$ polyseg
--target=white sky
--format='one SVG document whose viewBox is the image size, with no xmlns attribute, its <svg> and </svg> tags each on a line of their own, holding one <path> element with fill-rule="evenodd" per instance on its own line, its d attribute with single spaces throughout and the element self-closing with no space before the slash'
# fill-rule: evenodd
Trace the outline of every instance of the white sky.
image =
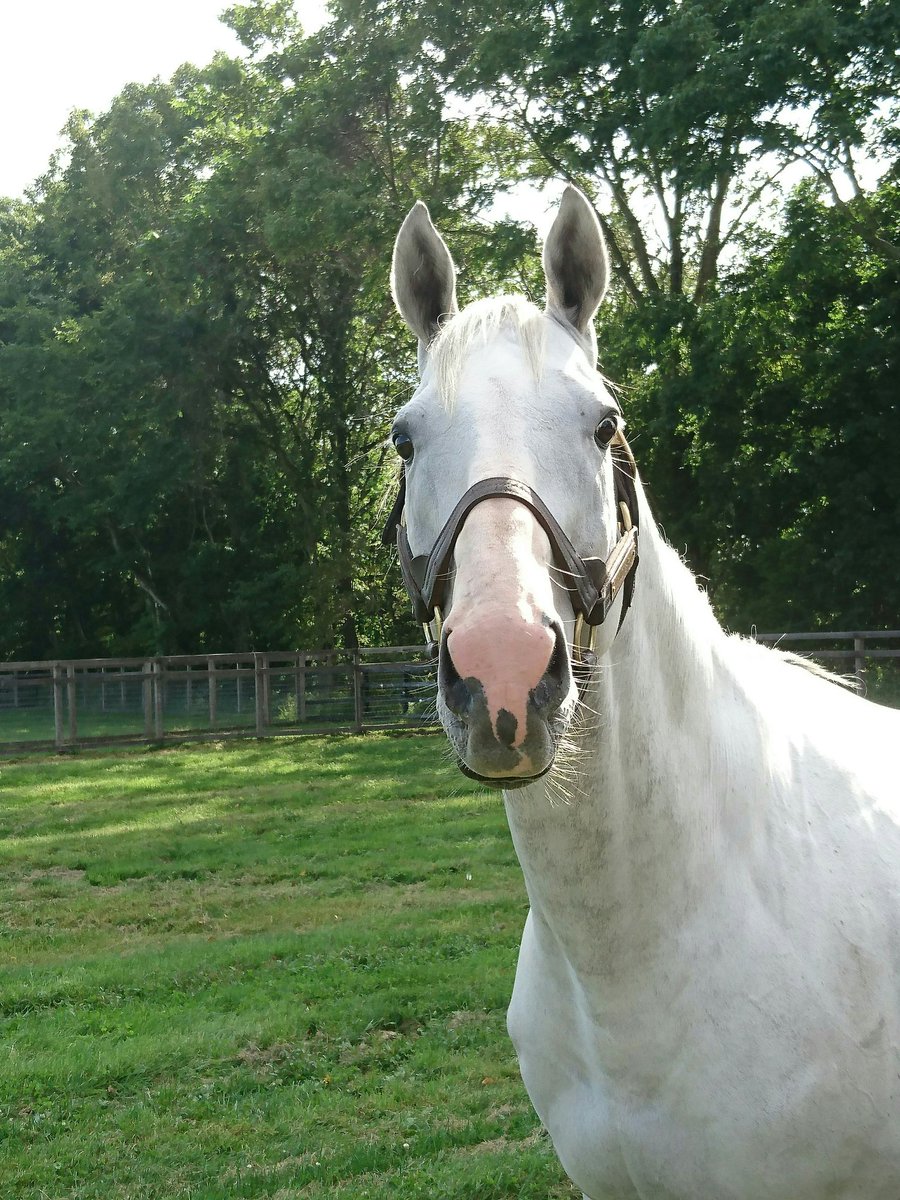
<svg viewBox="0 0 900 1200">
<path fill-rule="evenodd" d="M 51 155 L 61 144 L 60 132 L 73 108 L 102 112 L 127 82 L 147 83 L 156 76 L 167 78 L 185 61 L 204 66 L 219 49 L 235 55 L 241 49 L 233 34 L 217 19 L 230 0 L 30 0 L 0 0 L 0 196 L 18 196 L 45 170 Z M 325 0 L 295 0 L 302 27 L 311 32 L 326 20 Z"/>
<path fill-rule="evenodd" d="M 204 66 L 218 50 L 236 54 L 241 50 L 236 38 L 217 18 L 232 0 L 29 0 L 0 0 L 0 196 L 20 196 L 47 167 L 51 155 L 62 143 L 60 132 L 72 108 L 102 112 L 125 84 L 169 77 L 184 61 Z M 553 181 L 544 188 L 518 187 L 509 197 L 498 197 L 490 216 L 509 215 L 534 222 L 543 235 L 551 221 L 563 186 Z M 304 30 L 314 32 L 327 18 L 326 0 L 293 0 Z"/>
<path fill-rule="evenodd" d="M 20 196 L 46 170 L 51 156 L 62 144 L 61 130 L 73 108 L 102 113 L 126 83 L 146 83 L 158 76 L 166 80 L 185 61 L 204 66 L 218 50 L 234 55 L 243 52 L 233 33 L 217 19 L 233 0 L 30 0 L 0 0 L 0 196 Z M 552 183 L 540 191 L 522 186 L 511 196 L 498 199 L 491 216 L 508 215 L 535 222 L 543 233 L 551 221 L 562 187 Z M 327 0 L 293 0 L 304 31 L 313 32 L 327 20 Z"/>
</svg>

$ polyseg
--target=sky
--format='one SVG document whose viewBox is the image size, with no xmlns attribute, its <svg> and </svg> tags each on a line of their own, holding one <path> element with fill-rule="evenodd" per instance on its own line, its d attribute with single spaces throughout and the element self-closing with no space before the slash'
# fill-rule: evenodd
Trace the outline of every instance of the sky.
<svg viewBox="0 0 900 1200">
<path fill-rule="evenodd" d="M 126 83 L 149 83 L 154 77 L 169 78 L 185 61 L 204 66 L 218 50 L 237 55 L 243 51 L 233 33 L 217 19 L 233 0 L 34 0 L 29 4 L 1 0 L 3 53 L 0 57 L 0 196 L 20 196 L 46 170 L 51 156 L 62 144 L 61 130 L 73 108 L 102 113 Z M 541 190 L 520 186 L 513 195 L 499 199 L 490 215 L 532 220 L 543 234 L 550 222 L 563 186 L 552 184 Z M 326 0 L 294 0 L 303 30 L 313 32 L 327 20 Z"/>
<path fill-rule="evenodd" d="M 34 0 L 30 3 L 1 0 L 3 53 L 0 57 L 0 196 L 20 196 L 46 169 L 52 154 L 62 145 L 61 131 L 72 109 L 86 109 L 95 113 L 105 111 L 116 94 L 129 82 L 146 83 L 158 76 L 167 80 L 182 63 L 207 64 L 217 51 L 238 55 L 243 49 L 218 16 L 233 0 Z M 554 180 L 541 189 L 519 185 L 511 194 L 498 196 L 488 215 L 494 219 L 507 216 L 534 223 L 540 236 L 546 235 L 559 201 L 563 184 Z M 313 32 L 327 20 L 327 0 L 293 0 L 303 30 Z M 651 224 L 652 212 L 643 218 Z"/>
<path fill-rule="evenodd" d="M 32 0 L 32 4 L 2 0 L 2 54 L 0 58 L 0 196 L 19 196 L 42 174 L 62 140 L 60 132 L 72 108 L 102 112 L 127 82 L 147 83 L 157 76 L 168 79 L 184 61 L 204 66 L 218 50 L 233 54 L 242 52 L 236 38 L 217 18 L 232 0 Z M 534 222 L 541 236 L 547 232 L 563 186 L 554 181 L 542 189 L 518 187 L 511 195 L 497 199 L 490 216 L 509 216 Z M 326 0 L 294 0 L 302 28 L 311 33 L 327 20 Z"/>
<path fill-rule="evenodd" d="M 0 196 L 19 196 L 46 169 L 51 155 L 61 144 L 60 132 L 72 108 L 102 112 L 127 82 L 147 83 L 157 76 L 168 78 L 184 61 L 203 66 L 218 50 L 236 55 L 241 49 L 233 34 L 217 19 L 230 0 L 32 0 L 32 4 L 7 2 L 2 4 L 2 55 L 0 59 Z M 295 0 L 302 27 L 311 32 L 326 20 L 325 0 Z"/>
</svg>

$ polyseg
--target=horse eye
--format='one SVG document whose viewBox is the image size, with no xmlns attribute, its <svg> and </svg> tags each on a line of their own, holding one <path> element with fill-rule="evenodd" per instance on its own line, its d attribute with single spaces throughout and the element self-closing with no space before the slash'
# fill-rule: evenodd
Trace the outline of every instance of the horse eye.
<svg viewBox="0 0 900 1200">
<path fill-rule="evenodd" d="M 603 448 L 607 447 L 618 430 L 618 418 L 616 414 L 609 414 L 600 422 L 595 431 L 594 436 L 597 445 Z"/>
<path fill-rule="evenodd" d="M 392 439 L 394 447 L 397 453 L 405 462 L 412 458 L 414 450 L 413 444 L 411 438 L 406 434 L 399 431 L 393 434 Z"/>
</svg>

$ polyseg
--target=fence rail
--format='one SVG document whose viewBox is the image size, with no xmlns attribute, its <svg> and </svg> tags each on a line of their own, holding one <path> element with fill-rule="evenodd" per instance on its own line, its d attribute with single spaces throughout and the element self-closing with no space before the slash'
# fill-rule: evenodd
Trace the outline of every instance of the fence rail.
<svg viewBox="0 0 900 1200">
<path fill-rule="evenodd" d="M 292 651 L 0 663 L 0 751 L 55 748 L 58 752 L 86 745 L 233 736 L 261 736 L 291 732 L 351 732 L 421 726 L 434 723 L 435 666 L 422 647 L 405 646 L 344 651 Z"/>
<path fill-rule="evenodd" d="M 818 661 L 830 669 L 839 669 L 842 663 L 857 677 L 865 694 L 871 699 L 900 707 L 900 630 L 874 631 L 840 631 L 765 633 L 754 632 L 753 637 L 760 642 L 797 652 Z"/>
<path fill-rule="evenodd" d="M 292 651 L 0 663 L 0 754 L 27 749 L 69 750 L 79 746 L 245 736 L 303 732 L 354 732 L 434 725 L 435 665 L 423 647 L 402 646 L 351 651 Z M 871 699 L 900 706 L 900 631 L 849 631 L 754 633 L 756 640 L 805 653 L 833 669 L 843 663 L 859 677 Z"/>
</svg>

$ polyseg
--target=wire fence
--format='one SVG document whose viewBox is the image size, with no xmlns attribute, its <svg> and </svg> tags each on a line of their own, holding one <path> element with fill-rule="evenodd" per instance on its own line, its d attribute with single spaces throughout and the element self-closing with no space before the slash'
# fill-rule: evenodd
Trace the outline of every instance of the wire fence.
<svg viewBox="0 0 900 1200">
<path fill-rule="evenodd" d="M 153 743 L 194 738 L 267 735 L 292 732 L 355 732 L 420 726 L 435 723 L 435 666 L 422 647 L 365 648 L 355 651 L 280 652 L 0 663 L 0 751 L 55 748 L 60 751 L 82 746 L 141 741 Z"/>
</svg>

